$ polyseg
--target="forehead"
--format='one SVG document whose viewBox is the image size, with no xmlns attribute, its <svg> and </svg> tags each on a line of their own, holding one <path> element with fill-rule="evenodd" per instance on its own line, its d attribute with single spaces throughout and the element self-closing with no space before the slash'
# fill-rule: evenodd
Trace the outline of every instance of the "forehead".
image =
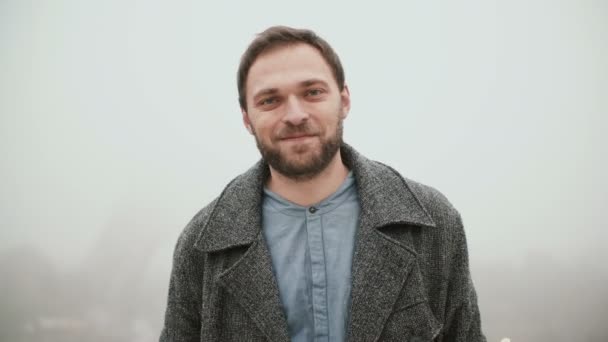
<svg viewBox="0 0 608 342">
<path fill-rule="evenodd" d="M 277 47 L 260 55 L 252 65 L 249 71 L 246 84 L 247 94 L 250 95 L 267 88 L 279 88 L 292 86 L 298 84 L 302 81 L 310 79 L 319 79 L 324 81 L 329 84 L 336 84 L 331 68 L 317 49 L 307 44 L 300 43 L 291 45 Z"/>
</svg>

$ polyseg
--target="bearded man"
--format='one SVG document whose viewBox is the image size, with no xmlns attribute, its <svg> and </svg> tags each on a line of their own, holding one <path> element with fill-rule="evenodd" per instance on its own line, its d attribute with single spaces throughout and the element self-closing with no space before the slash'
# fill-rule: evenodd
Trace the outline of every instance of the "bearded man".
<svg viewBox="0 0 608 342">
<path fill-rule="evenodd" d="M 439 191 L 403 177 L 389 166 L 367 159 L 342 141 L 343 122 L 350 110 L 350 95 L 339 58 L 328 43 L 311 31 L 286 27 L 271 27 L 257 36 L 244 53 L 238 71 L 238 91 L 244 125 L 254 137 L 262 158 L 256 165 L 230 182 L 219 196 L 195 215 L 179 237 L 175 250 L 162 341 L 484 341 L 475 291 L 470 275 L 465 235 L 460 215 Z"/>
</svg>

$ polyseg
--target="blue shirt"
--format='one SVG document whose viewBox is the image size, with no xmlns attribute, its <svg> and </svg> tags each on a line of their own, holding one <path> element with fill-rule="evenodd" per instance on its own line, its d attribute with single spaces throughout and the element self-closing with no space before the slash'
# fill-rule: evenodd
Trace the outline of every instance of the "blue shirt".
<svg viewBox="0 0 608 342">
<path fill-rule="evenodd" d="M 298 206 L 265 188 L 263 204 L 263 233 L 271 255 L 274 273 L 278 283 L 280 297 L 287 320 L 291 340 L 295 342 L 324 341 L 344 341 L 349 317 L 351 288 L 351 268 L 360 209 L 359 200 L 354 177 L 351 171 L 345 180 L 335 193 L 319 203 L 309 207 Z"/>
</svg>

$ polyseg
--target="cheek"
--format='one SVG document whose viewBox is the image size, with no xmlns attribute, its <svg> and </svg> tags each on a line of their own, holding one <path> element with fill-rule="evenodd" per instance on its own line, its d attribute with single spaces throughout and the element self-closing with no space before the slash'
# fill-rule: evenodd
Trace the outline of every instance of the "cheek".
<svg viewBox="0 0 608 342">
<path fill-rule="evenodd" d="M 255 133 L 258 139 L 267 140 L 271 140 L 276 133 L 276 125 L 272 121 L 265 118 L 261 118 L 257 120 L 253 126 Z"/>
<path fill-rule="evenodd" d="M 331 117 L 326 118 L 324 122 L 324 127 L 322 127 L 326 136 L 329 136 L 334 134 L 338 127 L 340 120 L 339 114 L 334 112 Z"/>
</svg>

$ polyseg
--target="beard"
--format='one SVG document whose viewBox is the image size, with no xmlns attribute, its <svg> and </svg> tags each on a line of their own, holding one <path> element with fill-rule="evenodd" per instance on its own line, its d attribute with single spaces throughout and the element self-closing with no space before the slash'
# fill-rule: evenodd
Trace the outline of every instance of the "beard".
<svg viewBox="0 0 608 342">
<path fill-rule="evenodd" d="M 327 138 L 316 136 L 320 141 L 320 146 L 293 146 L 288 150 L 282 151 L 280 146 L 272 146 L 261 141 L 256 133 L 254 134 L 257 146 L 264 161 L 278 172 L 286 177 L 296 181 L 305 181 L 313 178 L 325 170 L 338 152 L 343 141 L 343 119 L 339 119 L 335 131 Z M 287 136 L 295 134 L 306 134 L 317 133 L 307 122 L 299 126 L 287 126 L 283 131 L 279 132 L 278 136 Z"/>
</svg>

